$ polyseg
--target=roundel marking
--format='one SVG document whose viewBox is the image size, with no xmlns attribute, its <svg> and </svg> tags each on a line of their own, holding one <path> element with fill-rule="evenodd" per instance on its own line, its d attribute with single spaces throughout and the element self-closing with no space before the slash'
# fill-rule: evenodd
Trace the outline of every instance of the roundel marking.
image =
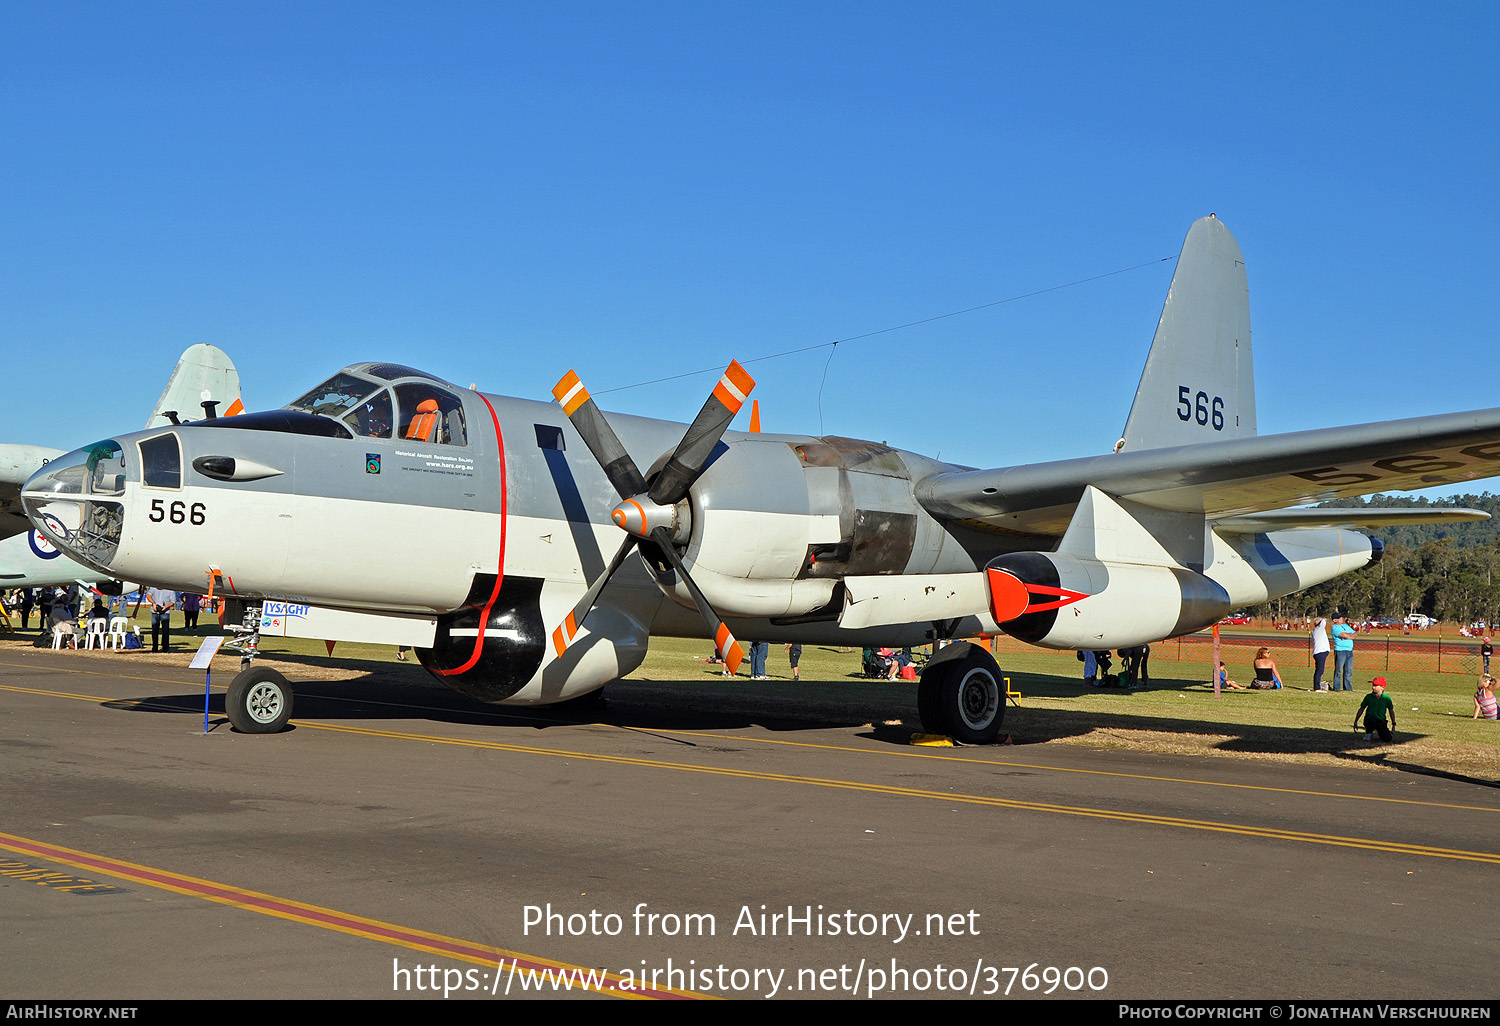
<svg viewBox="0 0 1500 1026">
<path fill-rule="evenodd" d="M 62 554 L 48 539 L 33 528 L 28 533 L 28 540 L 31 548 L 35 555 L 42 559 L 53 559 Z"/>
</svg>

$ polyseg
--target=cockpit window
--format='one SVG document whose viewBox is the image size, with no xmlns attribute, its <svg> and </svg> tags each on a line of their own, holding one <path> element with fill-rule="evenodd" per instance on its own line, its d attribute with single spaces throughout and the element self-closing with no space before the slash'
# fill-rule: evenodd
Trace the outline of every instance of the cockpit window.
<svg viewBox="0 0 1500 1026">
<path fill-rule="evenodd" d="M 397 403 L 400 414 L 398 438 L 432 444 L 467 445 L 466 426 L 462 404 L 454 394 L 426 383 L 404 383 L 396 386 Z"/>
<path fill-rule="evenodd" d="M 123 495 L 125 470 L 123 450 L 119 443 L 113 440 L 106 440 L 89 447 L 86 465 L 89 493 L 96 495 Z"/>
<path fill-rule="evenodd" d="M 362 402 L 350 413 L 343 418 L 344 423 L 358 436 L 377 438 L 390 438 L 392 433 L 393 415 L 392 400 L 389 391 L 383 389 Z"/>
<path fill-rule="evenodd" d="M 379 387 L 373 383 L 341 372 L 289 404 L 285 408 L 338 417 L 351 410 Z"/>
<path fill-rule="evenodd" d="M 176 489 L 181 487 L 181 457 L 177 436 L 170 433 L 143 440 L 138 445 L 142 460 L 142 483 L 149 487 L 169 488 Z"/>
</svg>

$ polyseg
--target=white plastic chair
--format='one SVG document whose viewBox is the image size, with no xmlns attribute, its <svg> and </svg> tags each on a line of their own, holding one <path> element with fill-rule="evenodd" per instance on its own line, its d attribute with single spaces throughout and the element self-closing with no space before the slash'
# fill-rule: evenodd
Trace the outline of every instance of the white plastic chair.
<svg viewBox="0 0 1500 1026">
<path fill-rule="evenodd" d="M 96 644 L 101 651 L 105 649 L 107 622 L 102 619 L 91 619 L 88 624 L 85 642 L 85 650 L 92 650 Z"/>
<path fill-rule="evenodd" d="M 52 649 L 57 650 L 63 648 L 66 642 L 71 643 L 74 637 L 73 633 L 65 628 L 62 623 L 53 625 L 53 640 Z"/>
<path fill-rule="evenodd" d="M 122 650 L 125 645 L 126 628 L 129 621 L 126 617 L 117 616 L 110 618 L 108 634 L 105 640 L 107 646 L 117 651 Z"/>
</svg>

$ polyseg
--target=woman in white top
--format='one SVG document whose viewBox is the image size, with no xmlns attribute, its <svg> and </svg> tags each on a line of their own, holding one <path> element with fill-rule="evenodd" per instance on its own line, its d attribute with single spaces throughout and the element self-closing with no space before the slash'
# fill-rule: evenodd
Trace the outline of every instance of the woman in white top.
<svg viewBox="0 0 1500 1026">
<path fill-rule="evenodd" d="M 1327 692 L 1327 688 L 1321 682 L 1330 648 L 1326 619 L 1317 618 L 1311 633 L 1311 642 L 1314 665 L 1313 690 L 1317 692 Z"/>
</svg>

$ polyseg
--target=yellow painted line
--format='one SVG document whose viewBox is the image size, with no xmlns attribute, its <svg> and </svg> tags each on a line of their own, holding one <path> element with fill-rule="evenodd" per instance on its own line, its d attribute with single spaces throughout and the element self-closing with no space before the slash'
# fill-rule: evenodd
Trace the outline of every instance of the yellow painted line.
<svg viewBox="0 0 1500 1026">
<path fill-rule="evenodd" d="M 736 741 L 877 755 L 959 762 L 968 765 L 980 765 L 1025 769 L 1041 773 L 1067 773 L 1199 786 L 1229 788 L 1356 801 L 1382 802 L 1426 807 L 1500 813 L 1500 808 L 1409 799 L 1327 792 L 1222 781 L 1212 781 L 1080 768 L 1062 767 L 926 752 L 886 751 L 848 746 L 820 744 L 780 739 L 663 729 L 653 732 L 678 736 L 702 737 L 713 740 Z"/>
<path fill-rule="evenodd" d="M 919 789 L 872 783 L 688 764 L 663 760 L 570 751 L 504 743 L 467 740 L 340 725 L 302 723 L 315 729 L 373 737 L 398 739 L 629 766 L 696 773 L 740 779 L 842 789 L 870 793 L 953 802 L 1024 811 L 1072 815 L 1293 841 L 1349 847 L 1403 854 L 1455 859 L 1500 865 L 1500 853 L 1461 850 L 1406 843 L 1147 814 Z"/>
<path fill-rule="evenodd" d="M 1390 797 L 1363 795 L 1249 784 L 1068 767 L 1060 767 L 1001 760 L 972 756 L 925 751 L 889 750 L 706 732 L 653 728 L 649 733 L 732 742 L 790 746 L 794 748 L 855 753 L 870 756 L 927 759 L 995 767 L 1023 769 L 1039 773 L 1067 773 L 1193 786 L 1238 789 L 1270 793 L 1491 813 L 1500 813 L 1500 808 Z M 1 685 L 0 690 L 101 702 L 120 701 L 115 699 Z M 62 672 L 117 677 L 181 686 L 181 681 L 161 678 L 131 677 L 91 670 L 48 668 L 48 672 Z M 350 701 L 403 708 L 452 712 L 450 708 L 407 705 L 368 700 L 341 699 L 327 696 L 319 700 Z M 469 744 L 540 754 L 548 750 L 524 748 L 507 749 L 504 744 L 421 737 L 422 740 L 444 740 L 448 743 Z M 332 725 L 296 720 L 298 726 L 313 729 L 342 729 Z M 386 734 L 392 738 L 419 737 L 398 732 Z M 16 664 L 0 661 L 0 666 L 8 665 L 36 669 L 28 664 Z M 617 729 L 616 725 L 597 723 L 592 725 Z M 138 704 L 149 706 L 149 699 Z"/>
<path fill-rule="evenodd" d="M 279 897 L 1 832 L 0 847 L 16 853 L 58 862 L 136 883 L 233 907 L 385 943 L 494 968 L 496 984 L 505 972 L 534 974 L 533 980 L 545 973 L 565 973 L 577 982 L 574 987 L 623 998 L 700 999 L 711 996 L 685 990 L 637 985 L 624 976 L 407 927 Z M 581 981 L 591 976 L 600 982 L 592 985 Z M 524 994 L 537 994 L 535 985 Z"/>
</svg>

